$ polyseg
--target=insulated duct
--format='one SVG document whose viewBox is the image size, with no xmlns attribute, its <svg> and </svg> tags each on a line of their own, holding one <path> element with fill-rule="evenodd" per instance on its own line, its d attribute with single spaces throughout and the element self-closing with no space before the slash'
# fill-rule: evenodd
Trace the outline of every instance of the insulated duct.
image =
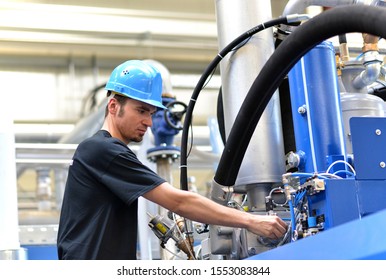
<svg viewBox="0 0 386 280">
<path fill-rule="evenodd" d="M 350 5 L 346 6 L 341 6 L 328 10 L 313 18 L 301 25 L 286 38 L 279 46 L 264 66 L 259 74 L 254 81 L 240 109 L 228 138 L 217 169 L 214 179 L 215 183 L 225 186 L 234 186 L 240 166 L 251 138 L 263 112 L 280 83 L 297 61 L 316 45 L 325 40 L 337 35 L 354 32 L 367 33 L 379 36 L 385 38 L 386 36 L 386 10 L 378 7 L 362 5 Z"/>
</svg>

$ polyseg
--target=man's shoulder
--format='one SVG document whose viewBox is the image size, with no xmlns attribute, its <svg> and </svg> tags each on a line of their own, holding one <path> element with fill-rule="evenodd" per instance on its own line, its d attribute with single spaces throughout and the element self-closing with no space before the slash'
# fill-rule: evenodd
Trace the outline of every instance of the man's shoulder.
<svg viewBox="0 0 386 280">
<path fill-rule="evenodd" d="M 100 130 L 97 132 L 92 136 L 84 140 L 79 144 L 79 148 L 81 149 L 92 150 L 97 150 L 100 152 L 107 150 L 111 152 L 116 151 L 116 152 L 120 152 L 124 151 L 128 149 L 126 145 L 124 145 L 124 143 L 117 139 L 111 136 L 109 132 L 104 130 Z"/>
</svg>

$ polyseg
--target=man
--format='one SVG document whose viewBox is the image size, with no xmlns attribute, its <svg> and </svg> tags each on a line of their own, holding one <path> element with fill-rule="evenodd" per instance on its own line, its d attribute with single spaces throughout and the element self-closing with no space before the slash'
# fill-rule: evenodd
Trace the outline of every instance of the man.
<svg viewBox="0 0 386 280">
<path fill-rule="evenodd" d="M 93 136 L 79 144 L 69 168 L 58 231 L 58 259 L 136 259 L 137 229 L 137 198 L 141 196 L 179 215 L 202 223 L 244 228 L 262 236 L 273 238 L 279 238 L 285 234 L 287 225 L 280 218 L 273 216 L 259 216 L 222 206 L 200 195 L 175 188 L 140 162 L 127 145 L 131 142 L 140 142 L 147 130 L 152 124 L 152 116 L 157 108 L 163 108 L 161 96 L 162 80 L 159 72 L 149 64 L 138 60 L 125 61 L 114 69 L 106 86 L 108 93 L 108 101 L 103 128 Z"/>
</svg>

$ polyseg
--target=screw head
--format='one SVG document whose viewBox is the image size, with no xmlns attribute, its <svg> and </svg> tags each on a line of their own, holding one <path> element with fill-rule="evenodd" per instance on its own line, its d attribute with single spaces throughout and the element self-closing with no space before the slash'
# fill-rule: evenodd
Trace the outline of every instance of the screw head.
<svg viewBox="0 0 386 280">
<path fill-rule="evenodd" d="M 301 114 L 305 114 L 307 112 L 306 105 L 303 105 L 298 108 L 298 113 Z"/>
</svg>

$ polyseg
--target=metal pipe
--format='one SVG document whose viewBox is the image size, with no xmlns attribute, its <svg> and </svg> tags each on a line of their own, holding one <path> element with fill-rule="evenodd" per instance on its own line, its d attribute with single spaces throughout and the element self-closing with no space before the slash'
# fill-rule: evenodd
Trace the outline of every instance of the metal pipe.
<svg viewBox="0 0 386 280">
<path fill-rule="evenodd" d="M 353 85 L 356 89 L 360 89 L 364 88 L 373 83 L 378 79 L 381 72 L 381 67 L 382 61 L 379 57 L 378 59 L 379 54 L 378 51 L 368 51 L 364 53 L 363 65 L 364 63 L 365 68 L 353 81 Z"/>
<path fill-rule="evenodd" d="M 225 132 L 229 134 L 240 107 L 252 82 L 269 57 L 274 51 L 273 30 L 265 30 L 252 37 L 243 47 L 230 55 L 223 58 L 220 64 L 221 72 L 224 114 Z M 281 182 L 281 175 L 285 170 L 283 157 L 284 149 L 281 121 L 279 97 L 276 93 L 271 100 L 252 138 L 238 175 L 236 185 L 243 185 L 261 183 Z M 254 26 L 271 18 L 271 6 L 270 1 L 260 1 L 250 0 L 246 1 L 218 0 L 216 6 L 217 23 L 219 36 L 219 49 L 222 49 L 240 34 Z"/>
<path fill-rule="evenodd" d="M 360 4 L 364 2 L 363 0 L 290 0 L 285 7 L 285 8 L 283 12 L 284 17 L 286 15 L 297 13 L 303 13 L 305 9 L 310 6 L 321 6 L 334 7 L 340 5 Z"/>
<path fill-rule="evenodd" d="M 157 173 L 163 178 L 171 184 L 173 185 L 173 179 L 171 167 L 172 162 L 172 158 L 167 156 L 163 157 L 161 156 L 156 159 L 157 171 Z M 161 253 L 161 259 L 166 260 L 171 260 L 174 258 L 174 254 L 178 253 L 176 249 L 175 242 L 170 241 L 164 246 L 169 250 L 162 250 Z M 169 211 L 163 207 L 159 206 L 159 208 L 158 212 L 162 217 L 167 216 Z M 173 254 L 172 253 L 169 252 L 173 252 Z"/>
<path fill-rule="evenodd" d="M 12 112 L 8 105 L 7 107 L 7 102 L 2 102 L 3 106 L 2 116 L 0 119 L 0 196 L 0 259 L 18 259 L 25 258 L 26 256 L 24 249 L 20 247 L 19 239 L 18 224 L 17 188 L 15 144 L 15 138 L 14 134 Z"/>
<path fill-rule="evenodd" d="M 147 200 L 143 197 L 138 197 L 138 238 L 140 257 L 141 260 L 161 259 L 159 242 L 158 238 L 154 235 L 152 231 L 148 225 L 148 217 L 147 213 L 158 213 L 159 206 L 151 201 Z M 147 156 L 147 150 L 152 147 L 153 147 L 153 143 L 151 142 L 150 135 L 146 133 L 140 146 L 137 152 L 137 156 L 139 160 L 147 165 L 151 169 L 156 172 L 156 163 L 148 161 Z"/>
</svg>

